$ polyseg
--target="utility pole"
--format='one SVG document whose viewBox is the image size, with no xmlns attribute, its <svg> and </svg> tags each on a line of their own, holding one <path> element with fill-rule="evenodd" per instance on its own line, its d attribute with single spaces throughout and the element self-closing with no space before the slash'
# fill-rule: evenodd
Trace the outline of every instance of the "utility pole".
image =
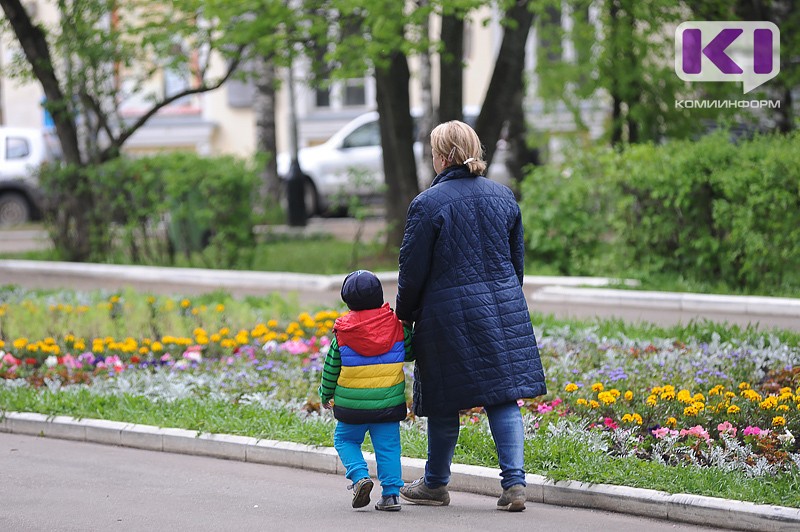
<svg viewBox="0 0 800 532">
<path fill-rule="evenodd" d="M 307 221 L 305 202 L 305 178 L 300 167 L 298 154 L 299 150 L 299 141 L 294 82 L 293 61 L 289 66 L 288 79 L 290 118 L 290 135 L 292 160 L 287 181 L 287 221 L 289 226 L 302 227 L 306 225 Z"/>
</svg>

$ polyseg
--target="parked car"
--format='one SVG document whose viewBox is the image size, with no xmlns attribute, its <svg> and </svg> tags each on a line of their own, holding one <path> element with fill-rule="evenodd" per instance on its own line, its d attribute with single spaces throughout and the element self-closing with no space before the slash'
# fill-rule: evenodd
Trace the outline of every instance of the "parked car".
<svg viewBox="0 0 800 532">
<path fill-rule="evenodd" d="M 303 148 L 298 151 L 298 160 L 305 179 L 305 206 L 309 215 L 333 211 L 346 205 L 349 197 L 355 195 L 366 200 L 382 198 L 384 182 L 381 142 L 377 111 L 361 114 L 335 132 L 324 144 Z M 506 157 L 502 142 L 498 143 L 498 149 L 487 173 L 488 177 L 504 184 L 512 182 L 505 164 Z M 422 144 L 418 140 L 413 146 L 417 164 L 418 180 L 421 188 L 427 187 L 434 176 L 433 169 L 422 164 Z M 292 157 L 289 153 L 280 153 L 277 158 L 278 173 L 285 181 L 289 172 Z M 466 110 L 465 121 L 473 124 L 477 118 L 477 111 Z"/>
<path fill-rule="evenodd" d="M 38 219 L 42 217 L 42 196 L 36 175 L 37 168 L 43 163 L 53 161 L 56 155 L 51 142 L 42 130 L 26 128 L 0 127 L 0 226 L 15 225 Z"/>
</svg>

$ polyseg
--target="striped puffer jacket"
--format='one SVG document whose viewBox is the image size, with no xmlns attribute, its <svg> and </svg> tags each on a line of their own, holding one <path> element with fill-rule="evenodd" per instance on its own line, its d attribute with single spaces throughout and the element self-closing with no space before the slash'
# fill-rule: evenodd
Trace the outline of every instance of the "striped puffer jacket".
<svg viewBox="0 0 800 532">
<path fill-rule="evenodd" d="M 380 308 L 350 312 L 336 320 L 334 327 L 334 335 L 324 364 L 320 395 L 322 401 L 334 400 L 334 415 L 337 420 L 353 424 L 388 422 L 405 420 L 407 413 L 403 364 L 406 357 L 406 350 L 410 348 L 410 333 L 406 334 L 402 325 L 387 303 Z"/>
</svg>

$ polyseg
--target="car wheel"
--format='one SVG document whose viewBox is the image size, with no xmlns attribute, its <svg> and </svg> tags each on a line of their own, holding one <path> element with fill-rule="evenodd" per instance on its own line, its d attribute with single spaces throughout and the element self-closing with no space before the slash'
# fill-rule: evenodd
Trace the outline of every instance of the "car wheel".
<svg viewBox="0 0 800 532">
<path fill-rule="evenodd" d="M 319 202 L 317 192 L 313 182 L 308 176 L 304 176 L 304 204 L 306 212 L 306 217 L 309 218 L 315 215 L 319 212 Z M 285 179 L 281 181 L 280 200 L 280 204 L 284 212 L 288 212 L 288 200 L 287 191 L 288 183 Z"/>
<path fill-rule="evenodd" d="M 314 184 L 310 178 L 306 176 L 304 180 L 304 201 L 307 217 L 313 216 L 319 212 L 319 208 L 317 192 Z"/>
<path fill-rule="evenodd" d="M 27 199 L 24 195 L 16 192 L 7 192 L 0 195 L 0 226 L 6 226 L 23 224 L 31 220 L 31 209 Z"/>
</svg>

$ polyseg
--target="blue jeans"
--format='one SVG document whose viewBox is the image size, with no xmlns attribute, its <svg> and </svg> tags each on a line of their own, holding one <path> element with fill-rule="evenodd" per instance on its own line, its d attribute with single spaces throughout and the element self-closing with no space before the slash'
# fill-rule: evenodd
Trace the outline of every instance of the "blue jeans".
<svg viewBox="0 0 800 532">
<path fill-rule="evenodd" d="M 501 485 L 504 490 L 515 485 L 526 486 L 524 466 L 524 432 L 520 408 L 515 402 L 485 407 L 496 448 L 501 472 Z M 447 417 L 428 417 L 428 456 L 425 469 L 425 484 L 433 489 L 449 483 L 451 473 L 450 469 L 459 433 L 459 417 L 457 413 Z"/>
<path fill-rule="evenodd" d="M 377 475 L 381 485 L 383 496 L 399 495 L 399 488 L 403 486 L 401 460 L 401 450 L 399 422 L 394 422 L 363 424 L 350 424 L 338 421 L 334 433 L 334 446 L 346 470 L 346 477 L 354 483 L 365 477 L 369 477 L 368 467 L 361 449 L 367 431 L 369 431 L 375 453 L 377 466 Z"/>
</svg>

